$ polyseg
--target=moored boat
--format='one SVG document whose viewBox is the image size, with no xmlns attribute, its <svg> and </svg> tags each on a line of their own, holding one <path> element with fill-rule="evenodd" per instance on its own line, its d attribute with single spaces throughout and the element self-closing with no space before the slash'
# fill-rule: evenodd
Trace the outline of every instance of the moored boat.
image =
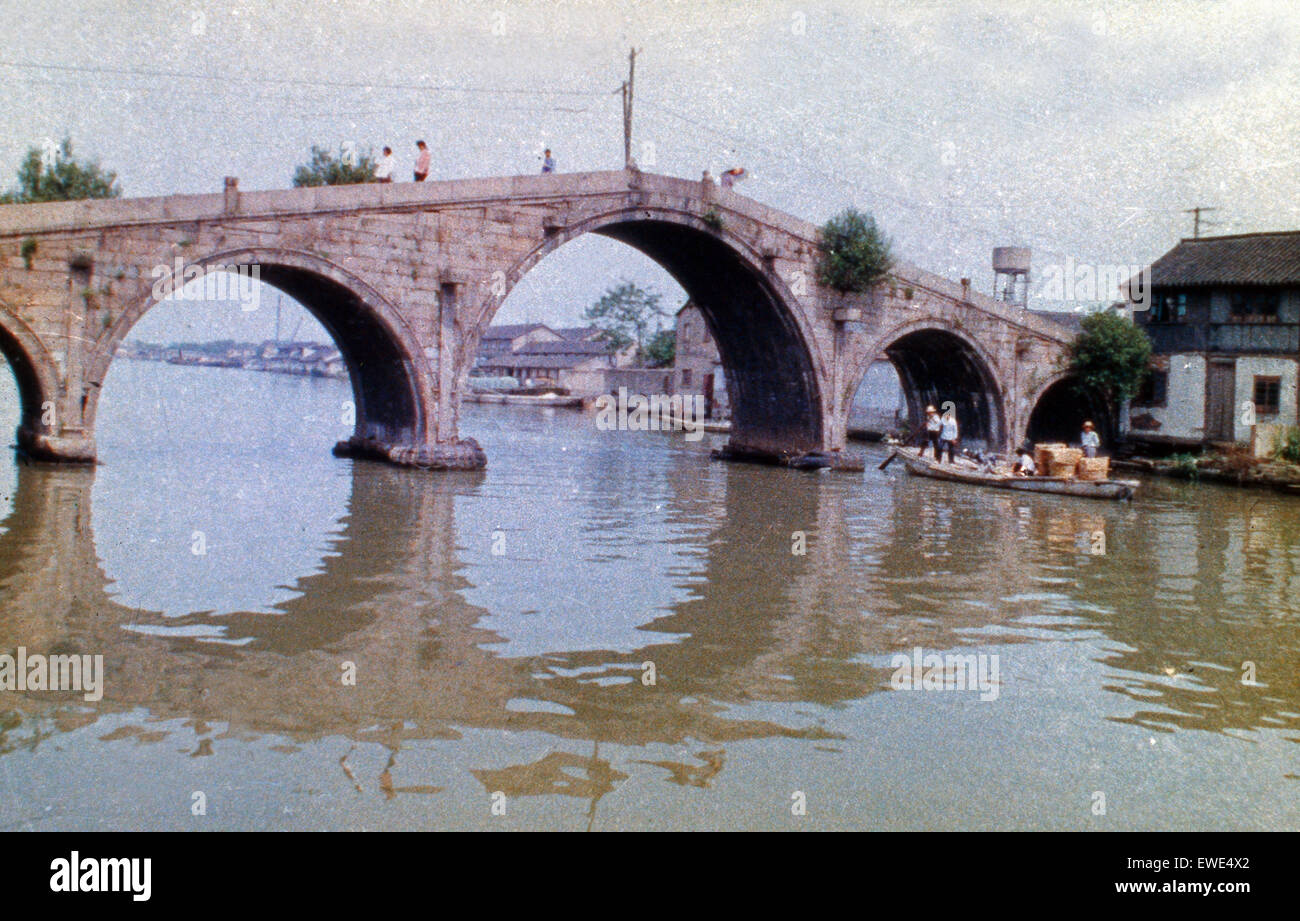
<svg viewBox="0 0 1300 921">
<path fill-rule="evenodd" d="M 1138 481 L 1109 479 L 1093 480 L 1047 476 L 1020 476 L 986 471 L 973 466 L 947 465 L 928 460 L 906 450 L 899 450 L 893 455 L 903 461 L 909 474 L 937 479 L 1011 490 L 1114 500 L 1131 499 L 1139 486 Z"/>
</svg>

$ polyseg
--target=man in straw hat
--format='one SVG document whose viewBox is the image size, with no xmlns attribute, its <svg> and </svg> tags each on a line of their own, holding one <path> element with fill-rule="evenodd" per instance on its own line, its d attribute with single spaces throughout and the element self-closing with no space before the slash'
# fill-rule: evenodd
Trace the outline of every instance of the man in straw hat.
<svg viewBox="0 0 1300 921">
<path fill-rule="evenodd" d="M 926 409 L 925 428 L 924 434 L 926 440 L 923 440 L 920 454 L 924 457 L 926 441 L 932 446 L 936 462 L 940 461 L 940 437 L 942 429 L 942 421 L 934 405 L 928 405 Z"/>
<path fill-rule="evenodd" d="M 1092 421 L 1085 421 L 1083 424 L 1083 429 L 1081 437 L 1081 445 L 1085 456 L 1089 458 L 1095 458 L 1100 445 L 1100 439 L 1095 429 Z"/>
</svg>

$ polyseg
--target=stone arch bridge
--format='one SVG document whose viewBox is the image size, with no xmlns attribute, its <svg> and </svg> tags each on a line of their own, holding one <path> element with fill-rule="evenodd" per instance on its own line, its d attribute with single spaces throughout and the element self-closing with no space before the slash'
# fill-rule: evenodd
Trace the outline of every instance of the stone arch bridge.
<svg viewBox="0 0 1300 921">
<path fill-rule="evenodd" d="M 460 398 L 482 334 L 511 289 L 540 259 L 572 239 L 592 232 L 630 244 L 670 271 L 702 311 L 720 350 L 734 411 L 729 456 L 783 462 L 812 451 L 844 457 L 847 412 L 869 364 L 886 356 L 898 369 L 914 420 L 926 402 L 954 401 L 965 436 L 1004 450 L 1024 437 L 1033 406 L 1062 378 L 1061 361 L 1070 335 L 1063 327 L 905 263 L 869 294 L 845 296 L 816 284 L 817 227 L 712 183 L 627 171 L 242 192 L 232 178 L 220 194 L 0 206 L 0 350 L 15 372 L 21 397 L 20 448 L 45 460 L 92 462 L 98 399 L 115 352 L 138 320 L 159 301 L 158 284 L 180 268 L 182 279 L 219 267 L 245 267 L 303 304 L 330 331 L 348 364 L 356 400 L 356 430 L 340 451 L 428 468 L 467 468 L 487 462 L 479 446 L 460 431 Z"/>
</svg>

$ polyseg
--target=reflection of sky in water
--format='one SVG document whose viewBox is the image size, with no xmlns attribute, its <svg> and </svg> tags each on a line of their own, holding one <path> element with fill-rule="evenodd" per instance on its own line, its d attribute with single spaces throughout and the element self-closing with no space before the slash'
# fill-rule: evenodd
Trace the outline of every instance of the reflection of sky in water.
<svg viewBox="0 0 1300 921">
<path fill-rule="evenodd" d="M 330 536 L 339 533 L 350 487 L 350 464 L 330 456 L 331 446 L 351 431 L 340 423 L 341 406 L 352 397 L 347 382 L 302 379 L 290 376 L 119 360 L 112 366 L 100 405 L 97 436 L 101 465 L 96 474 L 93 500 L 96 547 L 118 603 L 172 616 L 199 612 L 270 611 L 276 603 L 296 594 L 290 587 L 298 579 L 319 569 Z"/>
</svg>

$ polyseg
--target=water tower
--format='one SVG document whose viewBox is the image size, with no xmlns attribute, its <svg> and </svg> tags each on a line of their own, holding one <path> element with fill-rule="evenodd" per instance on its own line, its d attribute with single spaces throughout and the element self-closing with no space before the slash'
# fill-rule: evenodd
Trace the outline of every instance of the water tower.
<svg viewBox="0 0 1300 921">
<path fill-rule="evenodd" d="M 992 266 L 994 273 L 994 297 L 1014 306 L 1027 307 L 1029 282 L 1031 263 L 1031 249 L 1024 247 L 997 247 L 992 250 Z"/>
</svg>

